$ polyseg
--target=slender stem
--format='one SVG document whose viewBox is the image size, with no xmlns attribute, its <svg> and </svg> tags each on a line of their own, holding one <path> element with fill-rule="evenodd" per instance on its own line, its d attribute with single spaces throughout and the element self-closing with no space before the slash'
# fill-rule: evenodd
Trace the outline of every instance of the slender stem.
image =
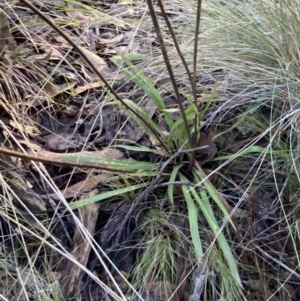
<svg viewBox="0 0 300 301">
<path fill-rule="evenodd" d="M 167 52 L 162 35 L 157 18 L 155 10 L 153 5 L 152 0 L 147 0 L 148 7 L 156 33 L 164 59 L 164 61 L 168 71 L 176 97 L 184 123 L 187 133 L 189 145 L 191 147 L 193 147 L 192 142 L 191 135 L 189 129 L 188 122 L 185 114 L 184 109 L 182 102 L 180 98 L 180 95 L 174 75 L 168 56 Z"/>
<path fill-rule="evenodd" d="M 200 20 L 201 14 L 202 0 L 198 0 L 197 11 L 197 16 L 196 21 L 195 32 L 193 56 L 193 68 L 192 83 L 191 81 L 192 86 L 192 90 L 195 108 L 197 108 L 197 99 L 196 88 L 197 68 L 197 60 L 198 48 L 199 34 Z M 193 139 L 196 147 L 197 139 L 197 130 L 199 121 L 199 117 L 198 114 L 195 114 L 194 125 L 194 130 Z M 195 157 L 195 152 L 192 153 L 192 158 L 190 166 L 190 169 L 192 165 Z"/>
<path fill-rule="evenodd" d="M 191 86 L 192 90 L 193 88 L 192 81 L 193 83 L 192 75 L 184 57 L 178 44 L 178 42 L 174 32 L 171 24 L 168 18 L 164 9 L 164 7 L 161 0 L 158 0 L 158 3 L 163 17 L 166 23 L 172 38 L 174 45 L 179 56 L 183 64 L 188 76 Z"/>
</svg>

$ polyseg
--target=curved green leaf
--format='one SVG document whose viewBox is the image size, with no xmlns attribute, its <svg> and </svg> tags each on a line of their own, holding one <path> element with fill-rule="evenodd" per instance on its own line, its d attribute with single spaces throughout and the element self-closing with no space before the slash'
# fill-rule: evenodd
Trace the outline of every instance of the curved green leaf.
<svg viewBox="0 0 300 301">
<path fill-rule="evenodd" d="M 97 201 L 101 201 L 120 195 L 124 194 L 131 191 L 136 190 L 143 187 L 147 186 L 147 183 L 142 183 L 144 184 L 139 184 L 130 186 L 125 188 L 110 191 L 99 194 L 98 195 L 87 198 L 77 201 L 69 203 L 70 208 L 72 209 L 76 209 L 82 206 L 97 202 Z"/>
<path fill-rule="evenodd" d="M 191 194 L 187 185 L 182 185 L 182 189 L 184 196 L 185 200 L 187 204 L 189 219 L 190 230 L 193 243 L 194 246 L 197 259 L 200 260 L 203 255 L 202 245 L 201 243 L 198 224 L 198 211 L 191 196 Z M 181 173 L 179 173 L 180 180 L 183 181 L 187 181 L 187 178 Z"/>
<path fill-rule="evenodd" d="M 226 260 L 233 277 L 240 286 L 242 286 L 241 280 L 239 274 L 234 256 L 230 247 L 223 233 L 221 232 L 210 203 L 206 192 L 203 188 L 200 191 L 201 198 L 195 189 L 190 191 L 197 202 L 210 226 L 210 227 L 216 236 L 216 238 Z"/>
<path fill-rule="evenodd" d="M 182 164 L 175 166 L 172 171 L 169 179 L 169 182 L 174 182 L 176 179 L 178 172 L 182 166 Z M 168 186 L 168 191 L 167 189 L 169 199 L 172 204 L 174 204 L 174 184 L 173 186 L 172 184 Z"/>
</svg>

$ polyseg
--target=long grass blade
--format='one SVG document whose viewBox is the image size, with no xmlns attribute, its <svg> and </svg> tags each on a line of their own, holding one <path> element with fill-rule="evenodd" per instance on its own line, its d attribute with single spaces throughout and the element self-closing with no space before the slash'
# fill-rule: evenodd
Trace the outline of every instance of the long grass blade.
<svg viewBox="0 0 300 301">
<path fill-rule="evenodd" d="M 169 183 L 170 181 L 171 183 L 175 181 L 179 171 L 182 166 L 182 164 L 178 164 L 180 165 L 175 166 L 172 171 L 169 179 Z M 174 185 L 169 185 L 167 191 L 169 199 L 172 204 L 174 204 Z"/>
<path fill-rule="evenodd" d="M 101 201 L 115 197 L 144 187 L 147 186 L 147 183 L 142 183 L 144 184 L 139 184 L 130 186 L 125 188 L 119 189 L 114 190 L 102 193 L 92 197 L 87 198 L 77 201 L 69 203 L 70 208 L 72 209 L 76 209 L 82 206 L 83 206 L 100 201 Z"/>
<path fill-rule="evenodd" d="M 240 286 L 242 286 L 241 280 L 239 274 L 234 256 L 230 247 L 223 233 L 221 232 L 216 219 L 214 215 L 213 210 L 209 201 L 209 199 L 205 190 L 201 188 L 200 192 L 201 198 L 200 197 L 196 190 L 192 190 L 191 192 L 198 204 L 206 218 L 212 230 L 216 236 L 219 245 L 223 252 L 224 257 L 225 257 L 233 277 Z"/>
<path fill-rule="evenodd" d="M 182 185 L 182 189 L 186 203 L 187 203 L 188 212 L 190 229 L 193 244 L 195 249 L 196 257 L 199 261 L 203 255 L 203 251 L 201 242 L 200 238 L 198 222 L 198 211 L 196 207 L 192 197 L 188 186 L 186 185 Z M 179 173 L 180 180 L 183 181 L 187 181 L 187 178 L 181 173 Z"/>
<path fill-rule="evenodd" d="M 204 180 L 204 185 L 211 198 L 213 199 L 216 204 L 223 213 L 225 218 L 228 219 L 228 220 L 234 229 L 235 229 L 235 226 L 226 209 L 223 203 L 218 194 L 218 192 L 214 186 L 210 181 L 209 179 L 205 179 L 206 177 L 205 173 L 204 172 L 201 168 L 195 169 L 193 170 L 195 174 L 195 178 L 197 178 L 201 181 Z"/>
</svg>

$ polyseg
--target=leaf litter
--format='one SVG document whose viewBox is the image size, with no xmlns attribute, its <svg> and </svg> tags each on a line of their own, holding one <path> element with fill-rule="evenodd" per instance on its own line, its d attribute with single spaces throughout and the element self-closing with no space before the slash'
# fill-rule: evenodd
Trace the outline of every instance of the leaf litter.
<svg viewBox="0 0 300 301">
<path fill-rule="evenodd" d="M 163 153 L 155 138 L 147 136 L 142 128 L 112 104 L 114 100 L 106 94 L 103 85 L 86 63 L 73 52 L 72 48 L 47 25 L 30 23 L 33 13 L 20 5 L 13 11 L 1 10 L 0 14 L 1 106 L 1 113 L 9 130 L 2 129 L 1 146 L 4 138 L 11 142 L 10 134 L 16 137 L 21 136 L 29 150 L 36 143 L 40 149 L 34 152 L 37 156 L 55 160 L 64 154 L 68 155 L 107 156 L 111 159 L 157 161 L 159 156 L 152 158 L 125 149 L 129 141 L 154 148 Z M 170 109 L 174 108 L 173 93 L 163 67 L 155 58 L 162 59 L 155 36 L 142 28 L 136 32 L 134 20 L 144 16 L 145 5 L 132 6 L 126 3 L 90 3 L 92 8 L 101 12 L 102 20 L 90 16 L 61 1 L 42 1 L 45 13 L 52 14 L 57 22 L 70 21 L 68 34 L 105 77 L 122 96 L 140 105 L 151 118 L 157 117 L 158 109 L 141 89 L 126 80 L 108 58 L 120 54 L 146 54 L 152 58 L 151 62 L 141 60 L 139 65 L 152 82 L 158 83 Z M 136 263 L 140 250 L 137 246 L 143 234 L 141 230 L 144 213 L 137 217 L 135 221 L 131 220 L 124 232 L 121 242 L 126 248 L 118 251 L 114 243 L 115 235 L 130 206 L 127 202 L 117 201 L 97 206 L 90 204 L 79 208 L 76 213 L 88 231 L 111 258 L 120 271 L 127 275 Z M 291 268 L 291 245 L 281 240 L 288 234 L 280 233 L 280 218 L 276 210 L 278 203 L 268 204 L 274 200 L 272 196 L 255 191 L 246 206 L 252 213 L 237 219 L 243 235 L 257 244 L 263 243 L 265 248 L 270 248 L 274 257 L 278 254 L 284 258 L 284 263 Z M 8 180 L 8 185 L 26 206 L 40 219 L 46 214 L 59 225 L 57 212 L 63 216 L 63 224 L 69 219 L 70 225 L 74 223 L 59 206 L 60 196 L 38 178 L 36 171 L 22 163 L 18 168 L 24 169 L 18 175 L 10 173 L 9 178 L 19 178 L 23 188 Z M 81 168 L 74 169 L 47 164 L 46 169 L 64 198 L 69 201 L 80 200 L 86 194 L 92 195 L 108 190 L 107 182 L 116 178 L 114 173 Z M 244 143 L 238 128 L 219 139 L 214 138 L 220 133 L 216 127 L 212 127 L 202 134 L 198 146 L 209 146 L 198 153 L 199 163 L 208 169 L 213 168 L 211 161 L 220 149 L 225 149 L 229 152 L 233 147 L 232 143 Z M 85 300 L 90 300 L 87 296 L 91 294 L 95 296 L 92 300 L 100 300 L 104 292 L 85 276 L 77 266 L 68 261 L 67 268 L 62 273 L 63 295 L 72 298 L 81 292 L 82 285 L 87 285 L 83 290 Z M 66 230 L 73 234 L 73 255 L 79 262 L 98 274 L 106 285 L 112 286 L 104 270 L 99 265 L 94 253 L 81 235 L 79 228 L 71 225 Z M 224 79 L 216 71 L 208 75 L 204 73 L 199 76 L 202 85 L 198 92 L 202 97 L 219 80 L 218 101 L 226 107 L 227 100 L 236 92 L 231 89 L 232 82 L 241 77 L 229 71 Z M 248 288 L 260 294 L 263 289 L 266 297 L 278 300 L 272 293 L 276 288 L 276 284 L 269 282 L 268 288 L 263 288 L 253 280 L 244 280 Z M 234 181 L 241 187 L 245 187 L 244 171 L 237 167 L 237 175 L 232 175 Z M 186 16 L 171 5 L 165 8 L 171 19 L 181 18 Z M 256 265 L 262 262 L 272 270 L 270 262 L 246 253 L 251 264 Z M 152 294 L 162 296 L 161 283 L 148 284 Z M 296 300 L 295 288 L 285 280 L 285 286 L 292 300 Z M 230 114 L 223 116 L 210 112 L 211 119 L 216 125 Z M 2 157 L 2 161 L 9 162 L 9 166 L 1 164 L 1 169 L 14 169 L 9 156 Z M 186 94 L 191 92 L 184 78 L 177 76 Z M 64 240 L 63 230 L 58 226 L 53 232 L 59 239 Z M 229 203 L 234 207 L 236 195 L 230 195 L 234 190 L 229 188 Z M 126 183 L 126 179 L 120 177 L 115 186 Z M 20 29 L 20 20 L 24 20 L 26 31 Z M 54 209 L 49 201 L 49 197 L 58 203 Z M 125 146 L 119 149 L 108 148 L 114 144 Z M 243 135 L 250 137 L 256 133 L 248 132 Z M 31 224 L 33 218 L 23 214 Z M 16 148 L 14 141 L 9 147 Z M 63 11 L 56 8 L 70 8 Z M 167 128 L 162 121 L 160 126 Z M 71 273 L 73 278 L 67 279 Z M 124 293 L 129 289 L 125 286 Z M 166 288 L 174 286 L 167 284 Z M 10 84 L 12 80 L 17 84 Z"/>
</svg>

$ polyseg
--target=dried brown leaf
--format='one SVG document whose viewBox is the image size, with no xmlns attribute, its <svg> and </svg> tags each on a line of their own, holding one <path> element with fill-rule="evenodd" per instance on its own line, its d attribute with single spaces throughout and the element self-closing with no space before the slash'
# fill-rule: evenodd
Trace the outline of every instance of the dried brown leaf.
<svg viewBox="0 0 300 301">
<path fill-rule="evenodd" d="M 59 60 L 63 59 L 63 56 L 61 52 L 54 47 L 50 45 L 47 45 L 47 47 L 43 45 L 39 45 L 39 48 L 45 52 L 41 54 L 32 55 L 31 57 L 30 57 L 32 61 L 39 60 L 46 61 L 55 60 Z"/>
<path fill-rule="evenodd" d="M 78 197 L 79 195 L 88 193 L 89 192 L 93 190 L 100 182 L 104 183 L 107 179 L 111 177 L 111 174 L 103 172 L 99 175 L 91 177 L 85 180 L 79 182 L 65 189 L 65 190 L 61 192 L 65 199 Z M 53 199 L 59 201 L 60 197 L 55 193 L 53 193 L 48 195 L 49 196 Z M 43 195 L 44 198 L 47 195 Z"/>
<path fill-rule="evenodd" d="M 57 150 L 61 151 L 65 150 L 69 148 L 75 148 L 79 147 L 84 144 L 85 139 L 77 133 L 73 133 L 61 132 L 63 133 L 55 134 L 55 133 L 48 135 L 44 136 L 43 139 L 45 142 L 45 147 L 52 150 Z"/>
<path fill-rule="evenodd" d="M 13 127 L 13 128 L 17 130 L 21 130 L 22 129 L 27 135 L 31 137 L 35 137 L 40 134 L 36 126 L 26 125 L 17 122 L 17 120 L 14 120 L 10 119 L 9 121 L 9 125 Z"/>
<path fill-rule="evenodd" d="M 206 146 L 206 148 L 201 149 L 197 151 L 196 156 L 200 156 L 201 157 L 200 161 L 198 161 L 200 165 L 202 165 L 207 162 L 211 160 L 215 155 L 217 151 L 217 149 L 216 145 L 209 137 L 202 133 L 201 132 L 200 140 L 197 146 L 198 147 L 202 147 Z"/>
<path fill-rule="evenodd" d="M 63 84 L 59 85 L 55 85 L 51 83 L 50 84 L 51 87 L 48 92 L 46 87 L 48 83 L 46 85 L 44 88 L 44 90 L 49 96 L 53 97 L 64 92 L 68 92 L 70 93 L 72 89 L 76 84 L 76 82 L 69 81 L 68 83 Z"/>
<path fill-rule="evenodd" d="M 44 89 L 43 89 L 46 94 L 51 97 L 52 95 L 53 97 L 56 93 L 57 87 L 54 85 L 49 81 L 44 85 Z"/>
<path fill-rule="evenodd" d="M 97 185 L 99 181 L 95 177 L 91 177 L 83 181 L 77 183 L 69 187 L 63 191 L 63 196 L 66 198 L 73 198 L 80 194 L 88 192 L 94 189 Z"/>
<path fill-rule="evenodd" d="M 121 34 L 111 39 L 105 39 L 99 38 L 98 41 L 100 44 L 107 45 L 115 45 L 121 42 L 124 38 L 124 34 Z"/>
<path fill-rule="evenodd" d="M 71 19 L 83 22 L 88 22 L 92 19 L 88 16 L 85 16 L 85 15 L 78 11 L 67 11 L 66 13 Z M 69 2 L 64 2 L 67 3 Z"/>
<path fill-rule="evenodd" d="M 70 116 L 72 117 L 77 115 L 78 113 L 78 109 L 77 107 L 73 105 L 68 105 L 70 106 L 65 106 L 61 109 L 60 110 L 61 114 L 63 114 L 65 116 Z"/>
<path fill-rule="evenodd" d="M 73 95 L 76 96 L 79 94 L 80 94 L 90 89 L 98 88 L 98 87 L 102 86 L 102 83 L 99 81 L 93 83 L 89 83 L 83 86 L 76 87 L 73 92 Z"/>
<path fill-rule="evenodd" d="M 80 46 L 77 47 L 85 54 L 85 55 L 98 70 L 100 72 L 104 74 L 102 75 L 108 74 L 113 72 L 108 66 L 107 64 L 101 57 L 89 50 L 84 47 Z"/>
</svg>

